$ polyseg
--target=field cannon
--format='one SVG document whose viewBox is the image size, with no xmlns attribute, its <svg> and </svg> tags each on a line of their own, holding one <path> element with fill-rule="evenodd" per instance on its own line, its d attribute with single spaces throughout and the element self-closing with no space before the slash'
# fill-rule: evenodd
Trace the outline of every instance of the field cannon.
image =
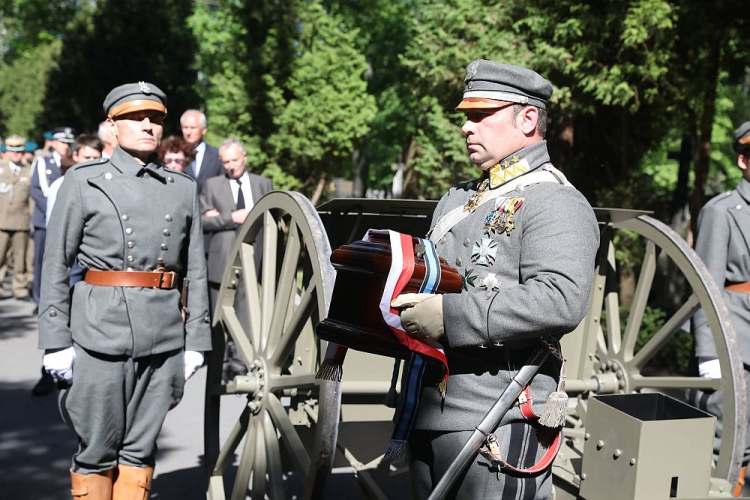
<svg viewBox="0 0 750 500">
<path fill-rule="evenodd" d="M 332 474 L 346 472 L 356 477 L 358 487 L 347 486 L 344 495 L 349 498 L 410 498 L 405 462 L 384 460 L 393 411 L 381 404 L 391 385 L 393 359 L 352 351 L 345 360 L 343 381 L 336 382 L 314 378 L 327 344 L 316 335 L 316 326 L 327 316 L 336 275 L 330 261 L 331 249 L 362 237 L 368 228 L 389 229 L 413 235 L 425 235 L 436 203 L 428 201 L 337 199 L 316 208 L 300 193 L 275 191 L 259 199 L 237 235 L 224 275 L 214 317 L 214 349 L 208 364 L 205 416 L 205 444 L 209 499 L 280 498 L 321 498 L 335 495 L 330 492 Z M 586 478 L 584 453 L 593 423 L 587 419 L 591 396 L 665 393 L 680 399 L 689 389 L 724 390 L 725 436 L 707 488 L 713 496 L 726 496 L 738 475 L 745 436 L 746 407 L 743 366 L 728 313 L 719 290 L 695 252 L 673 230 L 642 212 L 629 210 L 595 209 L 602 235 L 588 315 L 575 331 L 563 337 L 563 351 L 568 362 L 567 390 L 570 397 L 563 445 L 553 465 L 556 499 L 577 499 Z M 717 349 L 723 378 L 701 379 L 655 363 L 686 338 L 680 331 L 700 307 L 706 312 Z M 624 234 L 639 241 L 643 251 L 629 312 L 621 318 L 617 283 L 618 243 Z M 655 326 L 646 311 L 658 270 L 667 266 L 685 287 L 673 293 L 686 298 Z M 231 337 L 248 372 L 222 385 L 221 376 L 225 337 Z M 235 307 L 238 296 L 247 303 L 249 321 L 241 321 Z M 258 263 L 252 243 L 262 234 L 262 258 Z M 650 335 L 642 334 L 648 321 Z"/>
</svg>

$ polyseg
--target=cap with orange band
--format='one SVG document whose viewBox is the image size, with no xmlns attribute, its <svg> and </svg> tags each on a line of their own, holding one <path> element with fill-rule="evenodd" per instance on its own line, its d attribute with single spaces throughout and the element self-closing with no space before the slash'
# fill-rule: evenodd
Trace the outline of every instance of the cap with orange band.
<svg viewBox="0 0 750 500">
<path fill-rule="evenodd" d="M 147 110 L 152 110 L 160 112 L 166 116 L 167 112 L 166 104 L 167 100 L 166 94 L 153 84 L 141 81 L 141 82 L 118 86 L 109 93 L 104 101 L 103 106 L 105 112 L 109 118 L 113 118 L 130 113 Z"/>
<path fill-rule="evenodd" d="M 740 126 L 735 132 L 733 136 L 732 146 L 736 153 L 741 154 L 747 154 L 746 152 L 750 151 L 750 121 L 747 121 Z"/>
</svg>

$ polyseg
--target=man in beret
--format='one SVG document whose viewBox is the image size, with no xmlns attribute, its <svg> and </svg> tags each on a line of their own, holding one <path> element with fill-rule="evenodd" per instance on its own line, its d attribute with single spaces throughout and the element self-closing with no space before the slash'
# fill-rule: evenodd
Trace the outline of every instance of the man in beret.
<svg viewBox="0 0 750 500">
<path fill-rule="evenodd" d="M 193 178 L 160 167 L 156 153 L 162 136 L 167 97 L 152 83 L 140 82 L 114 88 L 103 101 L 108 126 L 119 142 L 111 157 L 81 163 L 68 171 L 58 193 L 55 208 L 50 217 L 39 316 L 39 347 L 45 350 L 44 365 L 63 388 L 59 393 L 61 414 L 79 437 L 79 447 L 73 458 L 71 472 L 73 498 L 97 499 L 147 499 L 152 479 L 157 436 L 168 411 L 181 400 L 185 380 L 203 363 L 203 352 L 211 350 L 205 265 L 197 188 Z M 86 272 L 84 280 L 75 285 L 71 298 L 67 273 L 76 258 Z M 190 294 L 182 293 L 189 282 Z"/>
<path fill-rule="evenodd" d="M 12 254 L 13 267 L 12 290 L 14 298 L 24 300 L 28 297 L 26 269 L 26 252 L 30 229 L 29 224 L 30 190 L 30 166 L 22 162 L 25 140 L 17 136 L 10 136 L 3 142 L 6 149 L 6 160 L 0 160 L 0 268 L 6 269 L 7 255 Z M 6 272 L 1 272 L 3 278 Z"/>
<path fill-rule="evenodd" d="M 406 332 L 414 338 L 440 342 L 445 351 L 450 372 L 444 397 L 430 385 L 442 376 L 428 367 L 409 443 L 409 463 L 415 498 L 426 498 L 531 352 L 543 343 L 559 348 L 556 340 L 575 329 L 587 312 L 599 236 L 596 218 L 587 200 L 551 164 L 545 137 L 547 119 L 546 106 L 553 90 L 550 83 L 532 70 L 487 60 L 475 60 L 467 68 L 463 98 L 457 108 L 466 115 L 463 131 L 470 160 L 478 169 L 478 178 L 451 188 L 438 203 L 429 235 L 441 257 L 457 267 L 465 279 L 462 293 L 441 295 L 403 294 L 391 304 L 402 309 L 401 321 Z M 555 450 L 552 444 L 566 412 L 565 403 L 553 405 L 547 399 L 557 389 L 562 367 L 557 357 L 550 356 L 517 403 L 505 414 L 494 434 L 496 444 L 471 462 L 466 473 L 458 478 L 451 494 L 454 498 L 550 499 L 552 486 L 550 466 Z M 517 473 L 501 465 L 503 460 L 519 470 L 533 467 L 537 472 Z"/>
<path fill-rule="evenodd" d="M 748 243 L 750 236 L 750 220 L 747 213 L 750 208 L 750 121 L 742 124 L 733 135 L 732 147 L 737 156 L 737 164 L 742 173 L 742 178 L 736 189 L 718 195 L 707 202 L 699 214 L 695 250 L 706 265 L 717 285 L 724 288 L 722 295 L 731 315 L 745 367 L 746 388 L 750 399 L 750 372 L 747 368 L 750 364 L 750 310 L 747 306 L 750 292 L 750 264 L 747 258 L 750 247 Z M 699 375 L 705 378 L 721 378 L 721 371 L 711 331 L 705 314 L 699 309 L 692 322 Z M 718 453 L 722 432 L 722 391 L 707 393 L 697 390 L 691 390 L 689 396 L 691 403 L 717 416 L 715 453 Z M 748 427 L 747 443 L 745 448 L 739 482 L 736 486 L 735 496 L 740 496 L 750 456 L 750 423 L 746 423 Z"/>
</svg>

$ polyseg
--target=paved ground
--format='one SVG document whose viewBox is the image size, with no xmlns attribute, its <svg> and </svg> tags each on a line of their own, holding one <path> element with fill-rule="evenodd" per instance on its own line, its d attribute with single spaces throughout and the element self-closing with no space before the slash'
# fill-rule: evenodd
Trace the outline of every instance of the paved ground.
<svg viewBox="0 0 750 500">
<path fill-rule="evenodd" d="M 32 315 L 33 303 L 2 298 L 0 307 L 0 499 L 68 500 L 70 458 L 76 447 L 75 437 L 60 418 L 55 395 L 32 397 L 30 392 L 40 375 L 42 353 L 36 349 L 37 335 L 37 321 Z M 205 499 L 205 484 L 202 464 L 203 454 L 203 393 L 205 381 L 205 369 L 201 369 L 187 384 L 184 398 L 178 407 L 169 413 L 158 442 L 159 454 L 151 499 Z M 351 470 L 340 462 L 330 483 L 327 498 L 362 498 Z M 240 398 L 224 398 L 222 433 L 226 432 L 235 423 L 231 416 L 239 414 L 243 404 Z M 407 477 L 403 476 L 390 484 L 386 491 L 389 498 L 409 498 Z M 371 435 L 370 425 L 366 424 L 363 429 L 354 431 L 361 436 Z M 381 445 L 387 444 L 387 431 L 383 436 Z"/>
</svg>

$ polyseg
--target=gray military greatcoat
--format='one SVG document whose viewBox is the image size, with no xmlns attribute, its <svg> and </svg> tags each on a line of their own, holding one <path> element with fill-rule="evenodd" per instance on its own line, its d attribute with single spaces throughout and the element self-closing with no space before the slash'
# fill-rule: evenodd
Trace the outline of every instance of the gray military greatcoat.
<svg viewBox="0 0 750 500">
<path fill-rule="evenodd" d="M 44 349 L 70 347 L 74 342 L 86 349 L 108 355 L 126 355 L 136 358 L 184 348 L 188 350 L 205 351 L 211 349 L 203 240 L 196 182 L 190 178 L 152 163 L 144 167 L 118 147 L 110 158 L 86 163 L 69 170 L 58 194 L 54 212 L 49 222 L 39 319 L 39 347 Z M 190 315 L 185 326 L 181 317 L 179 287 L 169 290 L 147 288 L 96 286 L 81 282 L 75 285 L 71 300 L 67 283 L 68 270 L 76 256 L 84 269 L 152 271 L 161 267 L 190 279 L 188 306 Z"/>
<path fill-rule="evenodd" d="M 560 336 L 575 329 L 587 312 L 599 236 L 597 221 L 590 205 L 580 192 L 571 186 L 545 182 L 509 192 L 496 200 L 480 206 L 437 242 L 437 252 L 466 277 L 466 290 L 459 294 L 446 294 L 443 299 L 446 352 L 451 372 L 443 405 L 438 391 L 427 388 L 423 391 L 416 428 L 434 430 L 473 430 L 508 384 L 510 374 L 524 362 L 530 346 L 543 335 Z M 486 234 L 485 221 L 503 197 L 522 198 L 522 203 L 514 214 L 515 228 L 508 234 Z M 540 415 L 548 396 L 556 389 L 560 366 L 548 361 L 531 385 L 534 410 Z M 450 189 L 437 206 L 432 225 L 443 215 L 464 204 L 477 192 L 478 182 L 474 181 Z M 545 141 L 513 154 L 529 162 L 529 173 L 550 162 Z M 517 405 L 503 421 L 521 418 Z M 510 356 L 511 366 L 507 363 L 506 356 Z"/>
</svg>

